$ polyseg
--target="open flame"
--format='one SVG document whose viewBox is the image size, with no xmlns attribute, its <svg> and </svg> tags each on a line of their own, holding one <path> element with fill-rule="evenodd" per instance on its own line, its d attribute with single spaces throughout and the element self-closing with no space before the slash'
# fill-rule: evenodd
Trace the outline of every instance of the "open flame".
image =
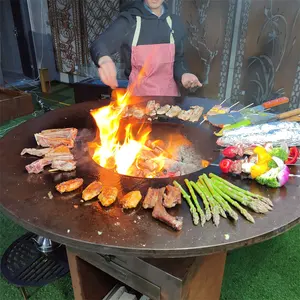
<svg viewBox="0 0 300 300">
<path fill-rule="evenodd" d="M 134 170 L 144 168 L 143 163 L 146 159 L 148 160 L 147 164 L 148 168 L 150 167 L 149 177 L 152 177 L 151 172 L 159 172 L 163 167 L 163 161 L 165 157 L 162 152 L 154 156 L 149 154 L 151 149 L 146 144 L 149 140 L 149 135 L 151 131 L 150 125 L 129 123 L 125 126 L 125 130 L 121 125 L 121 120 L 126 110 L 129 100 L 129 94 L 128 92 L 124 95 L 117 95 L 117 101 L 101 108 L 91 111 L 91 114 L 95 120 L 98 128 L 97 142 L 90 143 L 90 147 L 93 148 L 93 159 L 101 166 L 110 169 L 114 169 L 120 174 L 131 175 L 135 175 Z M 121 139 L 120 136 L 125 132 L 125 137 Z M 155 146 L 157 142 L 153 141 L 151 146 Z"/>
</svg>

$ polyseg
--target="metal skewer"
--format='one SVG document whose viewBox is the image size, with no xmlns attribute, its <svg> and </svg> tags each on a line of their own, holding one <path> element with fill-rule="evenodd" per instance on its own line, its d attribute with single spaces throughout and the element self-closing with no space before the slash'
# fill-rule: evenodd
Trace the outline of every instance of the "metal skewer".
<svg viewBox="0 0 300 300">
<path fill-rule="evenodd" d="M 238 104 L 239 104 L 239 101 L 237 102 L 230 107 L 229 108 L 230 110 Z"/>
<path fill-rule="evenodd" d="M 238 111 L 238 112 L 242 112 L 241 111 L 246 109 L 252 106 L 254 103 L 252 103 L 248 105 Z"/>
<path fill-rule="evenodd" d="M 220 103 L 219 105 L 222 106 L 225 102 L 231 98 L 230 96 L 229 98 L 227 98 Z"/>
</svg>

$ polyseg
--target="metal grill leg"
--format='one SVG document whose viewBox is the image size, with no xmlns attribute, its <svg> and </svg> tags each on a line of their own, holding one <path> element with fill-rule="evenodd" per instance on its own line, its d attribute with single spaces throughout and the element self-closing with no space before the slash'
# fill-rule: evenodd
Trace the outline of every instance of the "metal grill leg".
<svg viewBox="0 0 300 300">
<path fill-rule="evenodd" d="M 28 300 L 29 298 L 29 294 L 28 296 L 27 292 L 24 287 L 19 287 L 19 289 L 22 295 L 24 300 Z"/>
<path fill-rule="evenodd" d="M 36 242 L 37 248 L 40 252 L 44 253 L 48 253 L 52 252 L 60 246 L 61 245 L 54 242 L 50 239 L 40 236 L 39 236 L 33 240 Z"/>
</svg>

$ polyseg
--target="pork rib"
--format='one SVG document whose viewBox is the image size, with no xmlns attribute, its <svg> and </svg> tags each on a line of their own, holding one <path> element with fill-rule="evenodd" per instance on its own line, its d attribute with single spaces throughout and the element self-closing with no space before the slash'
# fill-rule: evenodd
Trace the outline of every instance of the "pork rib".
<svg viewBox="0 0 300 300">
<path fill-rule="evenodd" d="M 25 166 L 26 169 L 29 174 L 33 173 L 36 174 L 37 174 L 43 171 L 45 166 L 49 165 L 53 162 L 52 161 L 51 159 L 42 158 L 42 159 L 37 160 L 30 164 Z"/>
<path fill-rule="evenodd" d="M 74 140 L 69 138 L 57 137 L 46 135 L 39 133 L 38 133 L 34 135 L 36 140 L 37 144 L 42 147 L 54 147 L 62 145 L 66 146 L 69 148 L 73 148 L 74 146 Z"/>
<path fill-rule="evenodd" d="M 74 158 L 70 150 L 67 146 L 61 145 L 51 149 L 47 154 L 46 152 L 45 158 L 53 159 L 58 160 L 73 160 Z"/>
<path fill-rule="evenodd" d="M 48 153 L 48 152 L 52 150 L 51 148 L 35 149 L 37 148 L 24 148 L 21 153 L 21 157 L 22 156 L 26 154 L 32 155 L 33 156 L 42 157 Z"/>
<path fill-rule="evenodd" d="M 169 186 L 166 186 L 166 193 L 164 194 L 164 198 L 163 205 L 168 208 L 171 208 L 177 205 L 177 204 L 181 204 L 182 199 L 181 198 L 181 192 L 179 188 L 171 185 L 167 185 Z"/>
<path fill-rule="evenodd" d="M 78 132 L 79 131 L 75 128 L 59 128 L 57 129 L 49 129 L 41 131 L 41 134 L 45 136 L 57 138 L 65 138 L 75 140 Z"/>
<path fill-rule="evenodd" d="M 157 201 L 162 201 L 165 189 L 165 187 L 159 189 L 149 188 L 146 196 L 143 202 L 143 208 L 145 209 L 152 208 L 150 209 L 154 208 L 155 205 Z"/>
<path fill-rule="evenodd" d="M 53 160 L 52 163 L 51 168 L 56 170 L 63 171 L 67 172 L 72 171 L 76 169 L 76 162 L 73 160 Z"/>
<path fill-rule="evenodd" d="M 178 231 L 179 231 L 182 229 L 183 223 L 183 217 L 175 217 L 168 214 L 165 208 L 162 204 L 162 201 L 157 201 L 155 205 L 152 213 L 152 217 L 159 220 L 168 225 L 174 229 Z"/>
</svg>

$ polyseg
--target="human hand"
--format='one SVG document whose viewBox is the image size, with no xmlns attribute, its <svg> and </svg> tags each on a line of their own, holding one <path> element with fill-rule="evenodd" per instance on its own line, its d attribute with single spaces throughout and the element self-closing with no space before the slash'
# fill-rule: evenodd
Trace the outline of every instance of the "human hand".
<svg viewBox="0 0 300 300">
<path fill-rule="evenodd" d="M 188 89 L 189 88 L 202 87 L 202 85 L 198 79 L 196 75 L 189 73 L 183 73 L 181 81 L 183 86 Z"/>
<path fill-rule="evenodd" d="M 114 89 L 118 87 L 117 76 L 116 68 L 115 64 L 112 59 L 108 56 L 104 56 L 99 59 L 98 64 L 100 67 L 98 68 L 99 76 L 102 82 L 107 85 Z"/>
</svg>

